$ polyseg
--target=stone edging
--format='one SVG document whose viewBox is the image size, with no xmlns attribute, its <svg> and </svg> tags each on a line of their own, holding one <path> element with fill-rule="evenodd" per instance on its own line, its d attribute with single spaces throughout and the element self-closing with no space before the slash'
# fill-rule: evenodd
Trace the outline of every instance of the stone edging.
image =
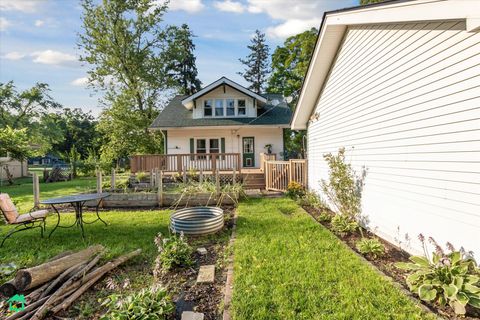
<svg viewBox="0 0 480 320">
<path fill-rule="evenodd" d="M 233 247 L 236 236 L 236 226 L 238 214 L 237 213 L 237 209 L 236 207 L 234 213 L 232 231 L 231 236 L 229 242 L 229 247 L 233 249 L 229 258 L 229 261 L 227 269 L 227 275 L 224 292 L 224 301 L 223 320 L 230 320 L 232 319 L 230 311 L 233 291 L 233 280 L 234 260 Z"/>
<path fill-rule="evenodd" d="M 435 313 L 426 306 L 419 301 L 411 292 L 407 290 L 399 283 L 394 279 L 375 266 L 372 262 L 368 260 L 363 256 L 354 250 L 346 243 L 334 233 L 330 230 L 324 226 L 317 220 L 307 211 L 304 208 L 304 210 L 309 217 L 333 234 L 342 244 L 352 252 L 366 264 L 375 272 L 383 278 L 389 282 L 400 291 L 407 296 L 407 298 L 411 300 L 416 306 L 420 307 L 423 311 L 434 316 L 439 320 L 446 320 L 436 313 Z"/>
</svg>

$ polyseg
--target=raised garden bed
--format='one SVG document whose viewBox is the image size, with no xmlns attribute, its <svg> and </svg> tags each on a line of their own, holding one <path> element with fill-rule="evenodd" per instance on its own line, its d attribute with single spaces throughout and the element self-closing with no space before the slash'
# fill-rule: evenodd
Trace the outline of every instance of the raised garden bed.
<svg viewBox="0 0 480 320">
<path fill-rule="evenodd" d="M 156 193 L 137 192 L 133 193 L 113 193 L 107 198 L 103 200 L 103 208 L 125 208 L 148 207 L 157 207 L 160 203 L 159 195 Z M 165 192 L 163 195 L 163 207 L 168 207 L 176 205 L 183 206 L 215 205 L 219 201 L 219 197 L 211 193 L 198 193 L 191 195 L 182 195 L 181 193 Z M 223 194 L 222 201 L 222 205 L 234 205 L 235 203 L 234 199 L 238 199 L 239 195 L 231 192 Z M 91 201 L 86 203 L 86 206 L 92 207 L 96 206 L 96 202 Z"/>
</svg>

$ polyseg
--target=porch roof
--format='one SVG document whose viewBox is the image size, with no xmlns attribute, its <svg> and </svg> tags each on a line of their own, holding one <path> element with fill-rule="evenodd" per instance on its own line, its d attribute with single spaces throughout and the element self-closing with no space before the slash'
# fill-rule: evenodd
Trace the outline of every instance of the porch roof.
<svg viewBox="0 0 480 320">
<path fill-rule="evenodd" d="M 205 118 L 193 119 L 193 113 L 182 105 L 182 100 L 188 96 L 180 95 L 175 96 L 159 115 L 150 127 L 152 129 L 176 128 L 183 127 L 197 127 L 220 126 L 226 126 L 263 125 L 261 126 L 269 125 L 274 126 L 276 125 L 288 127 L 291 119 L 292 113 L 289 107 L 283 100 L 282 96 L 278 94 L 264 94 L 268 101 L 277 100 L 281 102 L 275 106 L 267 102 L 265 106 L 257 111 L 262 113 L 256 118 L 249 117 L 241 118 L 237 117 L 233 118 Z"/>
</svg>

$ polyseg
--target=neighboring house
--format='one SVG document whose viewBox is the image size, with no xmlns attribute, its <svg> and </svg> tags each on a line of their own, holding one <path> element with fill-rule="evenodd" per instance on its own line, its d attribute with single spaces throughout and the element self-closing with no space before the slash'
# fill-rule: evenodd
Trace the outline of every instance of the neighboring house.
<svg viewBox="0 0 480 320">
<path fill-rule="evenodd" d="M 0 155 L 0 180 L 7 180 L 7 176 L 6 167 L 8 167 L 8 170 L 13 177 L 13 178 L 17 178 L 22 177 L 27 175 L 27 161 L 20 161 L 12 159 L 7 155 L 9 154 L 2 154 L 4 155 Z"/>
<path fill-rule="evenodd" d="M 152 130 L 161 130 L 166 138 L 166 154 L 198 154 L 237 153 L 241 155 L 241 167 L 246 168 L 260 168 L 260 153 L 267 153 L 268 149 L 266 146 L 271 145 L 271 152 L 281 159 L 284 151 L 283 130 L 288 127 L 291 119 L 291 111 L 281 95 L 275 94 L 257 94 L 227 78 L 223 77 L 190 96 L 176 96 L 165 108 L 151 126 Z M 204 159 L 197 156 L 194 160 L 200 160 Z"/>
<path fill-rule="evenodd" d="M 51 154 L 48 154 L 44 156 L 33 157 L 28 159 L 28 164 L 33 165 L 39 165 L 52 166 L 57 164 L 61 164 L 62 165 L 66 163 L 59 158 Z"/>
<path fill-rule="evenodd" d="M 328 168 L 323 158 L 325 153 L 336 153 L 340 147 L 346 147 L 348 160 L 360 175 L 363 166 L 367 171 L 362 200 L 362 209 L 373 231 L 413 253 L 421 251 L 417 235 L 431 236 L 443 245 L 449 240 L 456 248 L 462 247 L 480 254 L 480 1 L 461 1 L 420 0 L 416 1 L 390 1 L 385 3 L 329 12 L 324 15 L 316 46 L 303 86 L 292 122 L 292 130 L 307 129 L 308 180 L 310 188 L 321 193 L 321 179 L 328 178 Z"/>
</svg>

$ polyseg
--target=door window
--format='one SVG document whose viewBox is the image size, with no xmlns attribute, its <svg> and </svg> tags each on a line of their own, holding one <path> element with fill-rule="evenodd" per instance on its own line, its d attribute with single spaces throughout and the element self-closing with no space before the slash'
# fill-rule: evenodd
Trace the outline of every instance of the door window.
<svg viewBox="0 0 480 320">
<path fill-rule="evenodd" d="M 254 151 L 254 142 L 253 138 L 244 138 L 243 143 L 243 153 L 253 153 Z"/>
</svg>

